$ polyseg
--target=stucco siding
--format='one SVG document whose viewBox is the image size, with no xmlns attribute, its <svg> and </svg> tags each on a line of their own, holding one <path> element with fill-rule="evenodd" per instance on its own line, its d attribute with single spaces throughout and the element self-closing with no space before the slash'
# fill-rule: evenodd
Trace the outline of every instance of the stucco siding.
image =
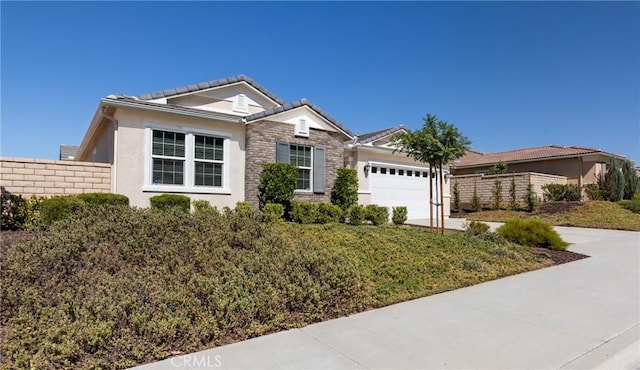
<svg viewBox="0 0 640 370">
<path fill-rule="evenodd" d="M 141 112 L 131 109 L 119 109 L 115 116 L 119 123 L 117 139 L 118 153 L 116 160 L 115 187 L 115 192 L 126 195 L 130 198 L 131 205 L 141 207 L 149 207 L 149 199 L 153 196 L 167 192 L 160 188 L 156 190 L 142 190 L 145 185 L 145 172 L 149 171 L 148 156 L 149 150 L 145 130 L 147 126 L 164 127 L 170 132 L 171 128 L 188 131 L 192 129 L 218 132 L 230 135 L 228 152 L 229 156 L 225 163 L 229 168 L 228 176 L 229 194 L 214 194 L 182 191 L 177 193 L 189 196 L 193 200 L 208 200 L 213 206 L 224 207 L 234 207 L 236 203 L 244 199 L 244 169 L 245 165 L 244 144 L 245 129 L 243 125 L 218 122 L 210 120 L 150 112 Z"/>
<path fill-rule="evenodd" d="M 358 149 L 348 150 L 345 153 L 345 163 L 352 168 L 356 169 L 358 175 L 359 191 L 358 203 L 364 205 L 371 204 L 371 181 L 368 175 L 365 171 L 365 167 L 368 162 L 372 162 L 387 163 L 391 165 L 404 166 L 413 166 L 423 168 L 429 168 L 426 164 L 416 161 L 402 153 L 398 152 L 394 153 L 390 152 L 384 152 L 370 149 L 356 148 Z M 451 181 L 447 181 L 444 185 L 444 214 L 448 217 L 450 213 L 450 189 Z M 428 186 L 424 192 L 429 191 Z M 449 169 L 445 167 L 445 171 Z M 397 190 L 402 191 L 402 189 Z"/>
</svg>

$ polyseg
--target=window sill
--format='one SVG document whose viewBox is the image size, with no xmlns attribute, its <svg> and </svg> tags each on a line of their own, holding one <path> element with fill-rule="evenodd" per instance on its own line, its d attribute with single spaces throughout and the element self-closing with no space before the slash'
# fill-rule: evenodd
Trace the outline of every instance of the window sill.
<svg viewBox="0 0 640 370">
<path fill-rule="evenodd" d="M 147 185 L 142 187 L 142 191 L 145 192 L 170 193 L 181 193 L 204 194 L 218 194 L 231 195 L 231 191 L 229 189 L 208 187 L 195 187 L 173 186 L 169 185 L 165 186 L 161 185 Z"/>
<path fill-rule="evenodd" d="M 314 194 L 312 190 L 296 190 L 295 189 L 294 194 Z"/>
</svg>

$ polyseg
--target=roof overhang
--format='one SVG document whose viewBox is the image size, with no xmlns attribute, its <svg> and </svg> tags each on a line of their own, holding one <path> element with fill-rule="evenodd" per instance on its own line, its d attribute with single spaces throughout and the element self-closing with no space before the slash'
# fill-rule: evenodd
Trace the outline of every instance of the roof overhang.
<svg viewBox="0 0 640 370">
<path fill-rule="evenodd" d="M 186 108 L 179 108 L 174 106 L 149 102 L 145 101 L 126 100 L 106 98 L 102 98 L 79 147 L 76 158 L 83 157 L 94 137 L 100 130 L 106 117 L 112 116 L 117 108 L 128 108 L 156 112 L 166 113 L 197 118 L 212 119 L 219 121 L 238 124 L 242 122 L 242 117 L 237 116 L 233 116 L 212 112 Z"/>
<path fill-rule="evenodd" d="M 302 105 L 276 113 L 270 114 L 260 117 L 254 119 L 246 120 L 246 124 L 250 124 L 266 120 L 274 120 L 283 115 L 288 114 L 297 110 L 307 109 L 315 113 L 317 117 L 332 127 L 338 132 L 342 134 L 349 139 L 353 139 L 355 137 L 353 135 L 345 131 L 345 130 L 329 120 L 330 119 L 325 118 L 323 113 L 316 110 L 311 106 L 306 104 L 302 104 Z"/>
<path fill-rule="evenodd" d="M 501 161 L 482 163 L 467 165 L 456 165 L 455 162 L 450 166 L 456 169 L 471 168 L 486 167 L 494 165 L 497 163 L 502 162 L 506 164 L 515 164 L 537 162 L 555 160 L 563 159 L 580 158 L 594 156 L 599 155 L 610 156 L 614 156 L 619 159 L 626 159 L 626 157 L 619 155 L 600 151 L 594 152 L 579 154 L 574 154 L 561 156 L 547 157 L 531 159 L 521 160 L 505 161 Z"/>
</svg>

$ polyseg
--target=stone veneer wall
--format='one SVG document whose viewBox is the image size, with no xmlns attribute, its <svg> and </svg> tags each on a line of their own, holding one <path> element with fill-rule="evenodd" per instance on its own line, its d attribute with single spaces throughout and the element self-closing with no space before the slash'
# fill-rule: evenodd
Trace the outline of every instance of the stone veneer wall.
<svg viewBox="0 0 640 370">
<path fill-rule="evenodd" d="M 543 193 L 542 186 L 549 184 L 567 184 L 567 177 L 561 176 L 529 172 L 517 173 L 497 175 L 486 175 L 480 174 L 451 176 L 451 201 L 453 205 L 453 191 L 454 185 L 457 181 L 459 187 L 461 207 L 467 208 L 471 203 L 475 183 L 477 193 L 484 207 L 489 207 L 492 200 L 492 191 L 496 178 L 502 182 L 502 197 L 505 207 L 509 200 L 509 190 L 512 178 L 516 181 L 516 197 L 520 205 L 524 203 L 524 198 L 528 184 L 531 183 L 539 201 L 542 201 Z"/>
<path fill-rule="evenodd" d="M 0 183 L 3 191 L 28 197 L 32 195 L 48 196 L 96 192 L 109 192 L 111 181 L 111 165 L 103 163 L 83 162 L 72 161 L 0 157 Z"/>
<path fill-rule="evenodd" d="M 325 193 L 321 194 L 306 193 L 306 194 L 297 193 L 294 199 L 318 202 L 329 202 L 332 187 L 336 177 L 338 168 L 342 168 L 344 163 L 343 134 L 310 128 L 309 138 L 299 137 L 294 137 L 294 126 L 289 124 L 270 121 L 247 125 L 246 137 L 245 182 L 245 201 L 250 202 L 254 207 L 258 208 L 258 186 L 263 163 L 272 163 L 276 161 L 276 143 L 282 141 L 303 145 L 325 147 L 325 170 L 326 174 Z"/>
</svg>

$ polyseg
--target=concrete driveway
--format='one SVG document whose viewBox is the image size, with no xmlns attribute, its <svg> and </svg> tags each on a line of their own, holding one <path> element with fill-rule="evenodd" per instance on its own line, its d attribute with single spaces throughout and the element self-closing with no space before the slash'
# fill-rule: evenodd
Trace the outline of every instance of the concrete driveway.
<svg viewBox="0 0 640 370">
<path fill-rule="evenodd" d="M 198 368 L 254 369 L 371 369 L 394 368 L 419 369 L 586 369 L 599 368 L 640 370 L 640 233 L 619 231 L 556 227 L 564 239 L 574 244 L 569 249 L 592 257 L 571 263 L 539 270 L 333 320 L 142 366 L 138 369 Z M 461 227 L 463 220 L 447 220 L 447 227 Z M 412 220 L 418 225 L 425 220 Z"/>
</svg>

